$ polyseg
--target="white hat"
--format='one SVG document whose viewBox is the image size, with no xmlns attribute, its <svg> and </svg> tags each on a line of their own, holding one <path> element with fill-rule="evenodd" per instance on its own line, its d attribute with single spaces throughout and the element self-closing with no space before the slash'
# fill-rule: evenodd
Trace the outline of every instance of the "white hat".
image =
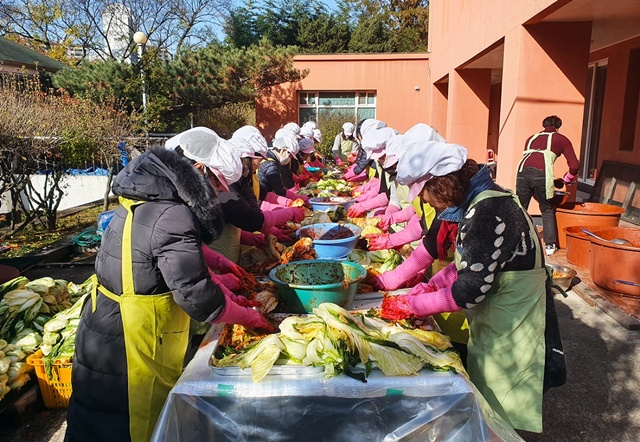
<svg viewBox="0 0 640 442">
<path fill-rule="evenodd" d="M 385 149 L 387 141 L 399 133 L 394 129 L 389 127 L 384 127 L 374 130 L 369 130 L 363 134 L 361 145 L 365 151 L 369 159 L 377 160 L 383 155 L 385 154 Z"/>
<path fill-rule="evenodd" d="M 445 140 L 437 131 L 427 124 L 419 123 L 412 127 L 402 136 L 396 136 L 387 141 L 386 148 L 386 156 L 383 168 L 388 169 L 398 162 L 399 158 L 402 154 L 404 152 L 403 147 L 408 144 L 411 144 L 422 141 L 432 141 L 445 142 Z M 404 137 L 406 141 L 402 141 Z"/>
<path fill-rule="evenodd" d="M 300 127 L 297 123 L 291 122 L 284 125 L 283 128 L 287 129 L 294 133 L 295 136 L 298 136 L 300 133 Z"/>
<path fill-rule="evenodd" d="M 353 135 L 355 129 L 355 125 L 352 123 L 348 122 L 343 124 L 342 128 L 345 135 L 349 136 Z"/>
<path fill-rule="evenodd" d="M 266 157 L 267 150 L 268 146 L 266 140 L 262 135 L 258 128 L 248 125 L 240 128 L 234 132 L 230 140 L 235 146 L 240 154 L 241 157 L 251 157 L 253 158 Z"/>
<path fill-rule="evenodd" d="M 217 132 L 205 127 L 196 127 L 183 132 L 171 138 L 165 143 L 165 147 L 169 149 L 174 149 L 179 146 L 182 148 L 184 156 L 194 161 L 203 163 L 216 175 L 225 190 L 229 191 L 229 186 L 239 180 L 242 174 L 242 165 L 240 156 L 234 145 L 218 136 Z"/>
<path fill-rule="evenodd" d="M 302 126 L 300 130 L 300 136 L 304 138 L 304 137 L 309 138 L 313 138 L 313 133 L 314 129 L 310 126 Z"/>
<path fill-rule="evenodd" d="M 360 121 L 356 129 L 357 133 L 355 134 L 361 138 L 364 138 L 365 134 L 370 131 L 377 130 L 383 128 L 387 126 L 385 122 L 379 120 L 373 119 L 365 119 Z"/>
<path fill-rule="evenodd" d="M 408 200 L 412 201 L 422 190 L 426 181 L 435 176 L 443 176 L 461 169 L 465 163 L 468 157 L 467 149 L 460 145 L 431 141 L 426 142 L 421 140 L 407 139 L 406 133 L 402 140 L 404 152 L 398 161 L 396 182 L 409 186 Z"/>
<path fill-rule="evenodd" d="M 307 154 L 311 154 L 315 151 L 314 147 L 314 143 L 312 139 L 310 138 L 303 138 L 297 143 L 299 144 L 300 152 Z"/>
<path fill-rule="evenodd" d="M 291 155 L 296 155 L 299 151 L 300 148 L 298 142 L 294 137 L 293 139 L 288 131 L 284 130 L 288 133 L 283 134 L 279 134 L 280 130 L 277 132 L 272 144 L 274 148 L 285 149 L 291 153 Z"/>
<path fill-rule="evenodd" d="M 322 141 L 322 134 L 320 130 L 321 129 L 314 129 L 313 132 L 313 137 L 316 142 L 321 143 Z"/>
<path fill-rule="evenodd" d="M 402 140 L 405 135 L 399 134 L 392 137 L 386 142 L 386 146 L 385 150 L 386 154 L 385 160 L 382 166 L 384 169 L 388 169 L 398 162 L 399 156 L 401 152 Z"/>
<path fill-rule="evenodd" d="M 315 121 L 308 121 L 303 124 L 303 127 L 311 127 L 311 129 L 316 129 L 317 127 L 317 126 Z"/>
</svg>

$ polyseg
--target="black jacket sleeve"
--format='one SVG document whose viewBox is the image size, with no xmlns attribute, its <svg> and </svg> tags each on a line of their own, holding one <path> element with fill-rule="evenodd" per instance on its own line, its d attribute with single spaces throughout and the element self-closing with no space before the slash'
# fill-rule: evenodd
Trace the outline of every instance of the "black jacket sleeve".
<svg viewBox="0 0 640 442">
<path fill-rule="evenodd" d="M 157 260 L 158 267 L 177 304 L 190 316 L 198 321 L 210 321 L 214 319 L 221 313 L 225 303 L 225 297 L 219 286 L 212 281 L 202 252 L 200 238 L 200 229 L 188 208 L 183 205 L 177 205 L 172 208 L 163 212 L 154 227 L 153 238 L 154 255 Z"/>
<path fill-rule="evenodd" d="M 238 192 L 230 191 L 232 192 L 221 192 L 218 196 L 219 201 L 225 221 L 245 231 L 252 232 L 260 230 L 264 223 L 264 216 L 261 210 L 257 208 L 252 208 L 242 197 Z"/>
<path fill-rule="evenodd" d="M 261 184 L 261 200 L 269 192 L 273 192 L 280 196 L 286 196 L 286 190 L 283 184 L 281 175 L 277 164 L 273 161 L 264 161 L 260 166 L 258 171 L 260 184 Z"/>
<path fill-rule="evenodd" d="M 372 162 L 372 161 L 367 159 L 366 152 L 361 147 L 358 151 L 355 163 L 356 165 L 353 170 L 353 172 L 357 175 L 363 172 Z"/>
</svg>

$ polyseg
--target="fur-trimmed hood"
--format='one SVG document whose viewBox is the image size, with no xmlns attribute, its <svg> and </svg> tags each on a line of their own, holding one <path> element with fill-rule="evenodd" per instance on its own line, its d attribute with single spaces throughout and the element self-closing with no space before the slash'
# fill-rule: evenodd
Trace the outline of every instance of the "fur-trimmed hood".
<svg viewBox="0 0 640 442">
<path fill-rule="evenodd" d="M 158 147 L 149 150 L 132 160 L 116 177 L 112 186 L 113 194 L 137 200 L 154 201 L 171 201 L 187 205 L 200 223 L 202 228 L 203 241 L 208 243 L 219 238 L 224 226 L 224 221 L 214 189 L 204 176 L 195 169 L 189 160 L 173 151 Z"/>
</svg>

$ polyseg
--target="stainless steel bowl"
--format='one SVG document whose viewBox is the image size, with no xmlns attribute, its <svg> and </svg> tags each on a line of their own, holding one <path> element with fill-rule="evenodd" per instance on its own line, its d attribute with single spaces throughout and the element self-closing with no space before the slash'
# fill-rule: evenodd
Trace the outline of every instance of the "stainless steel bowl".
<svg viewBox="0 0 640 442">
<path fill-rule="evenodd" d="M 574 269 L 555 264 L 547 264 L 546 267 L 552 272 L 552 276 L 553 282 L 564 290 L 568 290 L 571 285 L 573 278 L 577 276 L 577 272 Z M 554 293 L 558 293 L 557 289 L 554 289 Z"/>
</svg>

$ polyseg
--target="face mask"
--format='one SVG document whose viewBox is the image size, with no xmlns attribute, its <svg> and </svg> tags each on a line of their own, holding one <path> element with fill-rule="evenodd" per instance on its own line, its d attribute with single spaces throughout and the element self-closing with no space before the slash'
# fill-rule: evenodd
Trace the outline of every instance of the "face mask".
<svg viewBox="0 0 640 442">
<path fill-rule="evenodd" d="M 274 151 L 279 162 L 283 165 L 287 165 L 291 162 L 291 158 L 288 151 L 284 149 L 281 150 L 274 150 Z"/>
</svg>

